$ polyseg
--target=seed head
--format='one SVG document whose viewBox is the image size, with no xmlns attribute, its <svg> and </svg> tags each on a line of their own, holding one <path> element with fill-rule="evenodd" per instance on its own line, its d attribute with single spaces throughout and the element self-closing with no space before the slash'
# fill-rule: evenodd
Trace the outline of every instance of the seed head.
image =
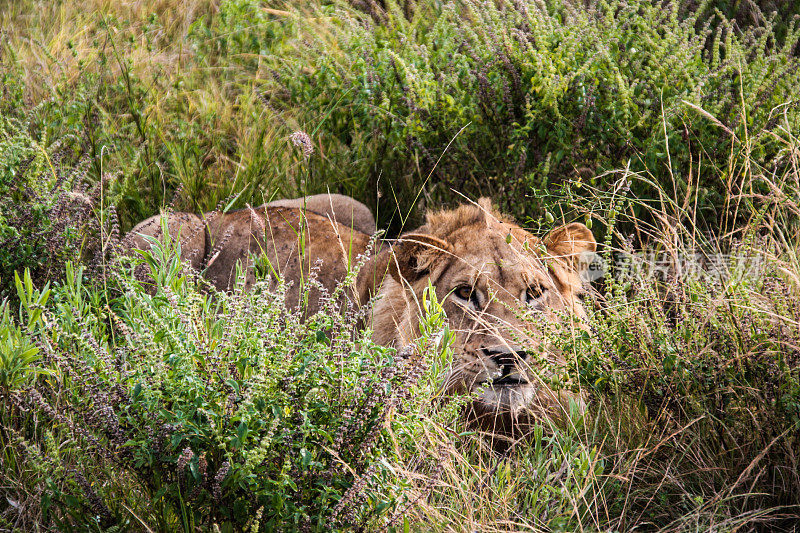
<svg viewBox="0 0 800 533">
<path fill-rule="evenodd" d="M 300 148 L 305 158 L 309 158 L 313 153 L 314 149 L 311 137 L 306 132 L 301 130 L 297 130 L 290 135 L 290 140 L 294 146 Z"/>
</svg>

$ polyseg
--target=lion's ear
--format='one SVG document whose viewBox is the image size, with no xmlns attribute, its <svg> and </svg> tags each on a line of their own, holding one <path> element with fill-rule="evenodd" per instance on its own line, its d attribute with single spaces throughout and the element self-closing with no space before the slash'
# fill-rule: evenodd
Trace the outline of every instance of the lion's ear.
<svg viewBox="0 0 800 533">
<path fill-rule="evenodd" d="M 406 281 L 413 282 L 428 274 L 433 264 L 437 259 L 451 251 L 451 245 L 443 240 L 428 234 L 418 233 L 412 233 L 401 236 L 392 248 L 393 252 L 389 267 L 391 275 L 399 282 Z"/>
<path fill-rule="evenodd" d="M 588 255 L 594 253 L 597 248 L 596 241 L 591 231 L 582 223 L 574 222 L 552 230 L 543 240 L 549 254 L 562 260 L 579 273 L 586 269 L 591 261 Z"/>
</svg>

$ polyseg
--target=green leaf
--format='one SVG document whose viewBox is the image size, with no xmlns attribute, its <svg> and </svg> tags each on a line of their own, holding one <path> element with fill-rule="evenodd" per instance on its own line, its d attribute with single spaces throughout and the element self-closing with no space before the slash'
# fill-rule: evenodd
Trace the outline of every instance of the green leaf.
<svg viewBox="0 0 800 533">
<path fill-rule="evenodd" d="M 300 450 L 301 458 L 301 464 L 304 469 L 308 469 L 309 464 L 310 465 L 313 458 L 312 454 L 304 447 Z"/>
</svg>

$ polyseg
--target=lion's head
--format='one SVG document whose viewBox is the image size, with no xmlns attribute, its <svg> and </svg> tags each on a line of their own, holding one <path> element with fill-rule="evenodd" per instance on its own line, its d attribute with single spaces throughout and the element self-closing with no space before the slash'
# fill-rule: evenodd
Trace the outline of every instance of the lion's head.
<svg viewBox="0 0 800 533">
<path fill-rule="evenodd" d="M 454 347 L 456 359 L 444 385 L 446 392 L 476 393 L 472 408 L 473 418 L 490 431 L 515 434 L 525 420 L 558 415 L 570 395 L 554 391 L 541 381 L 541 372 L 562 358 L 543 342 L 543 329 L 550 327 L 581 328 L 574 318 L 586 318 L 579 298 L 582 293 L 581 271 L 587 266 L 586 258 L 596 250 L 596 241 L 584 224 L 574 223 L 556 229 L 542 239 L 537 238 L 494 210 L 488 200 L 483 199 L 476 205 L 464 205 L 456 209 L 429 214 L 425 225 L 397 240 L 389 267 L 391 275 L 383 283 L 374 309 L 373 324 L 376 340 L 383 344 L 405 345 L 419 334 L 419 318 L 423 291 L 431 283 L 447 315 L 449 326 L 456 336 Z"/>
</svg>

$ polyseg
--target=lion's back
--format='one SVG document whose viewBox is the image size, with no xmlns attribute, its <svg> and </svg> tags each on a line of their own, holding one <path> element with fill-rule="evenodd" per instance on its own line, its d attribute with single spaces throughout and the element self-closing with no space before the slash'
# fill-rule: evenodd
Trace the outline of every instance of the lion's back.
<svg viewBox="0 0 800 533">
<path fill-rule="evenodd" d="M 262 274 L 282 279 L 293 286 L 287 294 L 287 305 L 294 308 L 299 304 L 303 288 L 311 278 L 320 283 L 327 292 L 332 292 L 345 278 L 360 256 L 367 252 L 371 236 L 318 214 L 293 207 L 262 206 L 258 208 L 247 208 L 220 216 L 208 225 L 208 252 L 204 275 L 220 290 L 232 290 L 236 281 L 237 262 L 243 266 L 245 288 L 249 288 L 256 279 L 256 268 L 262 269 Z M 308 300 L 308 312 L 312 313 L 318 308 L 321 291 L 312 285 Z M 253 257 L 260 259 L 257 265 L 253 263 Z"/>
</svg>

